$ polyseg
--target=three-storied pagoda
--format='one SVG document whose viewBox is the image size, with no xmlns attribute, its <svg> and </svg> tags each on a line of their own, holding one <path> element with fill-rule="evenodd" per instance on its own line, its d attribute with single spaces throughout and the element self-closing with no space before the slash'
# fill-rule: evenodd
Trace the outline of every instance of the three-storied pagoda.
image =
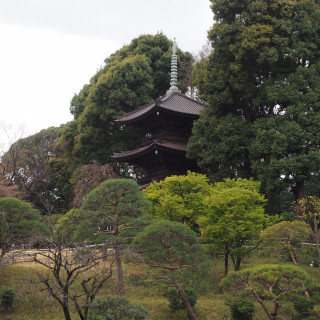
<svg viewBox="0 0 320 320">
<path fill-rule="evenodd" d="M 193 122 L 199 118 L 200 111 L 206 107 L 206 105 L 181 93 L 177 86 L 177 57 L 176 53 L 177 49 L 176 44 L 174 43 L 171 61 L 171 75 L 170 88 L 165 95 L 147 105 L 118 117 L 117 122 L 121 125 L 128 125 L 138 128 L 144 132 L 144 138 L 140 147 L 137 149 L 114 154 L 113 158 L 117 161 L 127 163 L 139 169 L 140 173 L 138 181 L 141 185 L 146 185 L 153 181 L 158 181 L 163 179 L 168 176 L 186 174 L 187 170 L 196 171 L 197 167 L 195 162 L 186 158 L 187 143 L 191 133 Z"/>
</svg>

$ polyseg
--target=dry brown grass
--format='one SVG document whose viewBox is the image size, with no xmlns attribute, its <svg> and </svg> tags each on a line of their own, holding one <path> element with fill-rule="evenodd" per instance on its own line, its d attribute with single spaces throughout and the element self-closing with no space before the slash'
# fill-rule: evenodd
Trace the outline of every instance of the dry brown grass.
<svg viewBox="0 0 320 320">
<path fill-rule="evenodd" d="M 17 292 L 17 299 L 12 313 L 7 315 L 0 313 L 0 320 L 60 320 L 64 319 L 60 306 L 57 303 L 38 283 L 27 281 L 26 279 L 36 280 L 38 272 L 47 272 L 44 268 L 32 262 L 21 262 L 6 267 L 0 273 L 0 290 L 5 287 L 15 288 Z M 173 312 L 170 309 L 167 299 L 163 297 L 164 290 L 164 286 L 155 280 L 142 281 L 151 270 L 146 266 L 129 265 L 124 262 L 124 269 L 126 277 L 126 287 L 127 297 L 130 302 L 143 305 L 150 311 L 150 316 L 149 320 L 184 320 L 187 318 L 184 310 Z M 217 258 L 213 263 L 211 272 L 206 281 L 207 287 L 199 290 L 200 297 L 196 306 L 196 311 L 199 320 L 226 320 L 230 319 L 229 307 L 225 304 L 227 296 L 232 296 L 233 293 L 219 293 L 218 283 L 223 276 L 223 261 Z M 258 256 L 254 256 L 247 261 L 242 267 L 244 268 L 266 263 L 288 263 L 285 261 L 277 260 L 271 261 L 269 259 Z M 117 294 L 116 274 L 112 278 L 100 292 L 99 296 L 113 295 Z M 306 270 L 313 279 L 320 279 L 320 268 L 311 268 L 305 265 L 301 267 Z M 265 315 L 258 305 L 255 317 L 256 320 L 265 319 Z M 73 311 L 73 319 L 78 319 L 77 314 Z"/>
</svg>

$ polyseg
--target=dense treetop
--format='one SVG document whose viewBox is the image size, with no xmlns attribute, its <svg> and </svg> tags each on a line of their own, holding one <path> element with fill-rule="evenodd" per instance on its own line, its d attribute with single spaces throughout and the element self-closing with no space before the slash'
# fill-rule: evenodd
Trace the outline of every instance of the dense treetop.
<svg viewBox="0 0 320 320">
<path fill-rule="evenodd" d="M 66 212 L 75 204 L 74 200 L 80 195 L 78 186 L 85 166 L 95 163 L 95 172 L 103 171 L 103 166 L 110 165 L 115 165 L 120 174 L 127 175 L 130 169 L 125 165 L 115 164 L 111 158 L 114 152 L 137 148 L 140 144 L 141 133 L 130 128 L 120 128 L 115 121 L 116 117 L 124 113 L 129 112 L 150 102 L 162 95 L 169 89 L 172 48 L 173 43 L 162 32 L 155 35 L 142 35 L 120 49 L 107 58 L 104 65 L 90 80 L 79 93 L 72 98 L 70 110 L 74 116 L 74 120 L 58 128 L 50 128 L 43 130 L 35 135 L 20 140 L 14 144 L 2 159 L 1 163 L 4 174 L 23 191 L 22 197 L 31 201 L 44 213 Z M 181 63 L 192 64 L 193 59 L 191 55 L 178 49 L 178 58 Z M 180 82 L 185 82 L 183 76 Z M 191 74 L 184 74 L 186 78 Z M 182 91 L 187 90 L 182 86 Z"/>
<path fill-rule="evenodd" d="M 239 302 L 256 301 L 270 320 L 287 315 L 298 320 L 315 314 L 319 318 L 318 291 L 309 280 L 309 267 L 320 265 L 320 190 L 319 186 L 320 164 L 320 0 L 211 0 L 215 21 L 208 35 L 214 50 L 196 64 L 193 77 L 200 98 L 210 105 L 195 124 L 188 146 L 188 157 L 196 160 L 204 174 L 190 172 L 183 176 L 173 176 L 151 184 L 143 190 L 133 179 L 123 179 L 118 176 L 134 177 L 134 168 L 114 162 L 111 156 L 115 152 L 136 148 L 141 144 L 142 132 L 117 125 L 116 117 L 146 104 L 166 93 L 169 84 L 172 41 L 162 34 L 140 36 L 108 57 L 104 65 L 72 100 L 70 110 L 75 119 L 59 128 L 49 128 L 27 138 L 18 140 L 0 160 L 0 260 L 16 246 L 27 243 L 34 245 L 33 236 L 48 233 L 40 213 L 49 215 L 49 227 L 55 231 L 58 259 L 65 247 L 82 246 L 81 254 L 88 254 L 95 245 L 107 253 L 110 248 L 114 249 L 119 295 L 125 295 L 126 271 L 122 266 L 125 250 L 132 262 L 144 263 L 155 269 L 141 269 L 134 277 L 154 277 L 175 288 L 185 305 L 190 319 L 197 319 L 186 292 L 190 284 L 197 285 L 203 276 L 217 285 L 221 272 L 219 257 L 223 256 L 226 276 L 231 259 L 235 270 L 222 280 L 221 287 L 237 292 L 231 298 Z M 278 255 L 275 265 L 265 265 L 243 270 L 244 260 L 259 246 L 265 255 L 269 249 Z M 193 62 L 191 54 L 177 50 L 181 66 L 180 89 L 185 92 Z M 208 274 L 207 256 L 213 254 L 218 274 Z M 301 264 L 303 269 L 282 264 L 281 252 L 295 264 Z M 40 211 L 17 199 L 2 197 L 8 193 L 29 201 Z M 295 203 L 295 212 L 283 212 Z M 53 267 L 57 279 L 63 274 Z M 264 212 L 281 214 L 271 218 Z M 111 276 L 112 263 L 105 277 Z M 102 307 L 107 306 L 107 301 L 100 301 Z M 53 250 L 53 241 L 46 249 Z M 298 303 L 307 299 L 305 306 Z M 65 302 L 71 296 L 64 295 Z M 315 268 L 310 274 L 317 274 Z M 253 264 L 261 258 L 257 256 Z"/>
<path fill-rule="evenodd" d="M 316 1 L 285 1 L 281 0 L 263 1 L 218 1 L 212 1 L 212 9 L 215 15 L 215 22 L 208 35 L 213 47 L 211 55 L 199 62 L 194 71 L 194 79 L 200 95 L 210 106 L 194 127 L 193 136 L 189 143 L 189 156 L 198 160 L 198 164 L 215 180 L 219 180 L 223 177 L 254 177 L 262 182 L 263 190 L 271 200 L 287 189 L 291 190 L 296 198 L 303 197 L 305 184 L 320 170 L 320 156 L 318 149 L 320 138 L 319 130 L 320 120 L 319 106 L 320 94 L 320 42 L 318 37 L 320 30 L 320 4 Z"/>
<path fill-rule="evenodd" d="M 188 146 L 188 157 L 197 160 L 199 166 L 212 182 L 221 181 L 226 178 L 253 178 L 261 182 L 263 192 L 269 200 L 267 210 L 276 213 L 283 211 L 283 199 L 302 198 L 306 194 L 319 194 L 318 180 L 320 169 L 320 155 L 318 149 L 320 142 L 320 103 L 320 6 L 319 1 L 307 0 L 273 0 L 267 1 L 211 0 L 215 21 L 208 34 L 213 50 L 198 62 L 193 73 L 194 82 L 200 98 L 208 103 L 209 107 L 194 126 L 193 133 Z M 72 100 L 70 110 L 75 119 L 55 132 L 51 129 L 41 134 L 41 144 L 50 141 L 45 137 L 46 133 L 56 140 L 54 150 L 37 158 L 45 160 L 44 171 L 47 175 L 46 183 L 52 202 L 42 205 L 41 210 L 47 212 L 56 211 L 57 204 L 65 213 L 75 195 L 72 191 L 83 166 L 95 161 L 99 165 L 109 164 L 116 166 L 120 174 L 129 177 L 132 168 L 114 162 L 112 158 L 113 153 L 137 148 L 140 144 L 142 133 L 126 127 L 119 127 L 115 120 L 116 116 L 129 112 L 163 95 L 169 87 L 171 50 L 173 42 L 161 33 L 154 35 L 141 35 L 108 57 L 101 68 Z M 16 167 L 13 161 L 7 173 L 15 175 L 15 182 L 20 181 L 29 187 L 32 181 L 33 190 L 43 190 L 43 184 L 39 179 L 23 180 L 27 175 L 18 175 L 17 168 L 30 169 L 35 162 L 35 147 L 23 147 L 28 165 Z M 179 66 L 192 64 L 192 55 L 178 49 Z M 184 68 L 180 74 L 180 88 L 184 93 L 188 77 Z M 39 138 L 21 142 L 40 144 Z M 59 198 L 59 204 L 52 203 Z"/>
<path fill-rule="evenodd" d="M 71 137 L 69 132 L 62 136 L 73 144 L 73 155 L 79 158 L 85 163 L 93 159 L 97 160 L 103 164 L 111 161 L 110 157 L 114 152 L 136 148 L 140 142 L 139 133 L 128 129 L 120 131 L 117 125 L 114 121 L 117 116 L 133 110 L 150 102 L 162 95 L 169 89 L 172 46 L 173 42 L 161 33 L 154 35 L 143 35 L 133 39 L 131 43 L 122 47 L 105 60 L 105 66 L 99 70 L 83 88 L 72 100 L 70 109 L 76 121 Z M 192 59 L 191 54 L 177 50 L 180 62 L 191 63 Z M 181 89 L 185 91 L 186 87 Z"/>
</svg>

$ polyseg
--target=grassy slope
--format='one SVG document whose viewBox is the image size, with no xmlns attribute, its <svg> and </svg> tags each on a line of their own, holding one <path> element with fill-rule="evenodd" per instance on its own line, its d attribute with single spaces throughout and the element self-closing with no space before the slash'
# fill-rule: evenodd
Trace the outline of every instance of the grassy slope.
<svg viewBox="0 0 320 320">
<path fill-rule="evenodd" d="M 31 278 L 36 279 L 36 271 L 41 271 L 41 269 L 32 265 L 27 266 L 23 265 L 14 265 L 6 268 L 0 272 L 0 290 L 5 287 L 15 288 L 17 292 L 17 300 L 12 313 L 6 315 L 0 312 L 0 319 L 5 320 L 61 320 L 65 318 L 59 305 L 50 297 L 46 291 L 40 291 L 40 287 L 36 284 L 31 284 L 25 280 Z M 144 274 L 147 268 L 125 265 L 125 271 L 127 276 L 127 297 L 130 302 L 144 305 L 151 312 L 150 320 L 186 320 L 186 315 L 185 311 L 174 312 L 170 311 L 167 300 L 162 296 L 163 292 L 163 288 L 159 283 L 154 280 L 145 283 L 140 281 L 132 281 L 133 276 Z M 199 320 L 223 320 L 230 319 L 229 307 L 225 305 L 226 293 L 219 293 L 218 284 L 223 275 L 223 261 L 219 259 L 213 262 L 212 270 L 209 276 L 206 289 L 200 289 L 200 298 L 196 306 L 196 310 Z M 244 268 L 265 263 L 287 263 L 289 262 L 273 258 L 271 262 L 269 259 L 256 256 L 249 259 L 242 267 Z M 107 283 L 107 287 L 101 291 L 100 295 L 111 295 L 117 293 L 115 278 Z M 320 275 L 320 268 L 311 268 L 306 265 L 302 267 L 315 279 L 319 279 Z M 265 317 L 262 312 L 260 306 L 254 319 L 264 319 Z M 75 313 L 73 319 L 79 319 Z"/>
</svg>

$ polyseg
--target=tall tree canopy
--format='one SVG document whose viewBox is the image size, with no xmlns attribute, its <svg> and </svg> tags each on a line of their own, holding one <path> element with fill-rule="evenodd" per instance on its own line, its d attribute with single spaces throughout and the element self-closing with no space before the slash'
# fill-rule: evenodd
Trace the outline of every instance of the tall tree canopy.
<svg viewBox="0 0 320 320">
<path fill-rule="evenodd" d="M 83 171 L 91 163 L 95 163 L 96 172 L 106 169 L 107 164 L 112 164 L 111 156 L 114 152 L 135 148 L 139 145 L 141 133 L 129 128 L 120 128 L 114 121 L 117 116 L 135 109 L 146 104 L 166 92 L 169 87 L 170 75 L 170 65 L 172 41 L 160 33 L 155 35 L 143 35 L 135 39 L 128 45 L 124 46 L 105 60 L 105 64 L 91 79 L 89 84 L 84 85 L 83 89 L 72 98 L 70 111 L 74 115 L 74 119 L 60 128 L 49 128 L 27 138 L 21 139 L 12 145 L 9 151 L 2 157 L 1 168 L 5 175 L 0 182 L 1 192 L 5 195 L 12 195 L 13 191 L 4 183 L 18 185 L 23 192 L 23 198 L 34 203 L 37 208 L 46 213 L 63 213 L 73 206 L 75 197 L 78 201 L 91 189 L 79 187 Z M 178 57 L 181 62 L 189 63 L 193 59 L 191 55 L 178 50 Z M 106 176 L 100 175 L 99 182 L 106 180 Z M 120 173 L 128 173 L 126 166 Z"/>
<path fill-rule="evenodd" d="M 61 151 L 55 146 L 61 134 L 61 128 L 54 127 L 50 127 L 26 138 L 22 138 L 15 142 L 3 156 L 0 163 L 5 170 L 5 175 L 20 192 L 19 198 L 32 202 L 42 213 L 50 213 L 65 212 L 69 201 L 71 198 L 71 187 L 68 181 L 69 176 L 67 167 L 57 166 L 56 160 L 61 156 Z"/>
<path fill-rule="evenodd" d="M 155 35 L 143 35 L 135 39 L 128 45 L 121 48 L 105 60 L 105 66 L 91 78 L 90 84 L 85 85 L 78 95 L 74 96 L 71 102 L 71 111 L 77 122 L 77 127 L 73 137 L 73 153 L 85 163 L 89 160 L 95 159 L 102 163 L 110 162 L 110 156 L 116 151 L 136 148 L 139 144 L 139 134 L 128 129 L 120 130 L 114 121 L 117 116 L 135 109 L 148 103 L 162 95 L 169 89 L 170 75 L 170 64 L 172 41 L 160 33 Z M 192 60 L 192 55 L 178 50 L 178 58 L 183 62 L 188 62 Z"/>
<path fill-rule="evenodd" d="M 320 2 L 311 0 L 304 1 L 266 0 L 257 1 L 249 0 L 235 0 L 231 1 L 211 0 L 216 22 L 208 34 L 214 49 L 207 59 L 203 59 L 195 68 L 194 79 L 200 95 L 210 106 L 196 124 L 189 145 L 189 157 L 197 159 L 200 166 L 206 170 L 215 181 L 221 179 L 221 175 L 232 177 L 254 177 L 262 181 L 263 191 L 270 197 L 290 187 L 296 198 L 303 197 L 305 181 L 320 170 L 320 156 L 318 149 L 320 138 L 319 126 L 320 122 L 320 38 Z"/>
</svg>

